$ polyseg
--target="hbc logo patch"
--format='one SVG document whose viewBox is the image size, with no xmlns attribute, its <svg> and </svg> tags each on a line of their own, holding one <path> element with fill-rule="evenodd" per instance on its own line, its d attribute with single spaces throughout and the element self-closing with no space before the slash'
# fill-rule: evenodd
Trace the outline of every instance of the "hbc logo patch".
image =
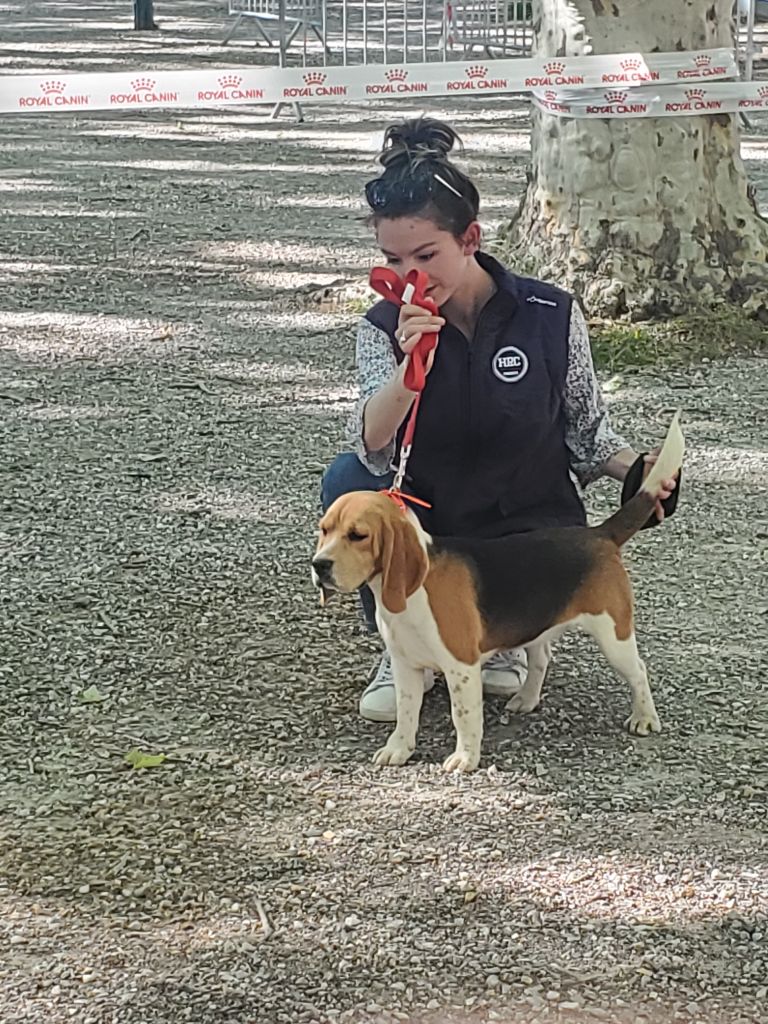
<svg viewBox="0 0 768 1024">
<path fill-rule="evenodd" d="M 507 383 L 515 383 L 522 379 L 528 371 L 529 363 L 527 355 L 517 347 L 510 346 L 500 349 L 494 356 L 492 362 L 492 369 L 497 378 Z"/>
</svg>

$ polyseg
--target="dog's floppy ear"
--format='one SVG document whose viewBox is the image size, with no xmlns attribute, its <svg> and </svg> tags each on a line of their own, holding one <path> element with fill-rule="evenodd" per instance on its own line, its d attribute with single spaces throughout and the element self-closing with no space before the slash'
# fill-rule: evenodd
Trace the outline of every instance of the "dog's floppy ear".
<svg viewBox="0 0 768 1024">
<path fill-rule="evenodd" d="M 398 514 L 382 518 L 380 528 L 380 552 L 382 579 L 382 600 L 386 609 L 392 613 L 399 613 L 405 611 L 407 599 L 421 586 L 427 573 L 428 564 L 426 555 L 414 528 L 402 514 Z"/>
</svg>

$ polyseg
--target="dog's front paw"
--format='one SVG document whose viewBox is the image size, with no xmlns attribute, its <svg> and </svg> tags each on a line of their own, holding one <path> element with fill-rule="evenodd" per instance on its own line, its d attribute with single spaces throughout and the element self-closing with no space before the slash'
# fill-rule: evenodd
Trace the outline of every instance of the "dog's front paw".
<svg viewBox="0 0 768 1024">
<path fill-rule="evenodd" d="M 457 748 L 455 752 L 443 762 L 443 770 L 446 772 L 469 772 L 474 770 L 478 767 L 480 759 L 480 752 L 467 750 L 462 748 Z"/>
<path fill-rule="evenodd" d="M 374 764 L 380 766 L 390 765 L 397 766 L 405 764 L 414 752 L 414 748 L 410 748 L 404 745 L 395 744 L 388 742 L 385 746 L 378 750 L 373 759 Z"/>
<path fill-rule="evenodd" d="M 659 733 L 661 730 L 661 724 L 658 716 L 655 710 L 650 711 L 644 710 L 640 712 L 633 711 L 632 715 L 625 721 L 625 726 L 631 734 L 642 736 L 646 736 L 652 733 Z"/>
<path fill-rule="evenodd" d="M 505 706 L 505 710 L 518 714 L 527 714 L 533 711 L 538 707 L 539 701 L 539 697 L 532 697 L 529 695 L 525 695 L 524 690 L 512 696 Z"/>
</svg>

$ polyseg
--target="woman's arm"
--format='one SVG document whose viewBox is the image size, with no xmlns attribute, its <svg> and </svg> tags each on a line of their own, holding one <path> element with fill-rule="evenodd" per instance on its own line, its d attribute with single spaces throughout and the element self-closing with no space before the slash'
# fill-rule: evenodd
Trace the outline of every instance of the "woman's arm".
<svg viewBox="0 0 768 1024">
<path fill-rule="evenodd" d="M 571 456 L 571 467 L 583 487 L 605 474 L 621 481 L 638 455 L 612 427 L 605 403 L 595 372 L 586 322 L 578 304 L 573 301 L 570 324 L 568 363 L 564 393 L 566 423 L 565 440 Z"/>
<path fill-rule="evenodd" d="M 367 451 L 377 451 L 383 449 L 393 441 L 398 429 L 404 420 L 417 394 L 407 389 L 404 384 L 405 362 L 397 366 L 394 375 L 381 387 L 370 396 L 363 409 L 362 437 Z"/>
<path fill-rule="evenodd" d="M 566 443 L 571 453 L 571 466 L 583 486 L 603 476 L 608 476 L 622 482 L 639 456 L 611 426 L 604 400 L 595 374 L 586 322 L 578 306 L 574 301 L 572 309 L 569 340 L 569 355 L 564 396 L 566 415 Z M 676 485 L 675 480 L 665 481 L 656 506 L 657 517 L 662 521 L 664 512 L 661 501 L 669 497 Z M 659 448 L 645 455 L 644 478 L 656 460 Z"/>
<path fill-rule="evenodd" d="M 631 448 L 627 447 L 621 449 L 608 459 L 603 465 L 603 475 L 610 477 L 619 481 L 623 482 L 629 469 L 638 458 L 638 453 Z"/>
<path fill-rule="evenodd" d="M 356 342 L 356 364 L 359 396 L 348 425 L 348 435 L 360 460 L 375 475 L 384 475 L 390 471 L 395 451 L 394 439 L 398 428 L 407 414 L 414 397 L 402 384 L 404 366 L 397 364 L 390 339 L 386 332 L 364 319 L 359 324 Z"/>
</svg>

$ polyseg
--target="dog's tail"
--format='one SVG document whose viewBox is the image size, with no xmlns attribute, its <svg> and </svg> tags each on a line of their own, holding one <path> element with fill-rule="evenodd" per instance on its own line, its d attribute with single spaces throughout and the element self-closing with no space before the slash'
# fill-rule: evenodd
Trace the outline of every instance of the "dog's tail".
<svg viewBox="0 0 768 1024">
<path fill-rule="evenodd" d="M 673 478 L 681 468 L 685 449 L 685 440 L 679 421 L 679 412 L 673 418 L 658 458 L 638 492 L 612 516 L 598 527 L 598 531 L 607 537 L 620 547 L 641 529 L 652 513 L 664 480 Z"/>
</svg>

